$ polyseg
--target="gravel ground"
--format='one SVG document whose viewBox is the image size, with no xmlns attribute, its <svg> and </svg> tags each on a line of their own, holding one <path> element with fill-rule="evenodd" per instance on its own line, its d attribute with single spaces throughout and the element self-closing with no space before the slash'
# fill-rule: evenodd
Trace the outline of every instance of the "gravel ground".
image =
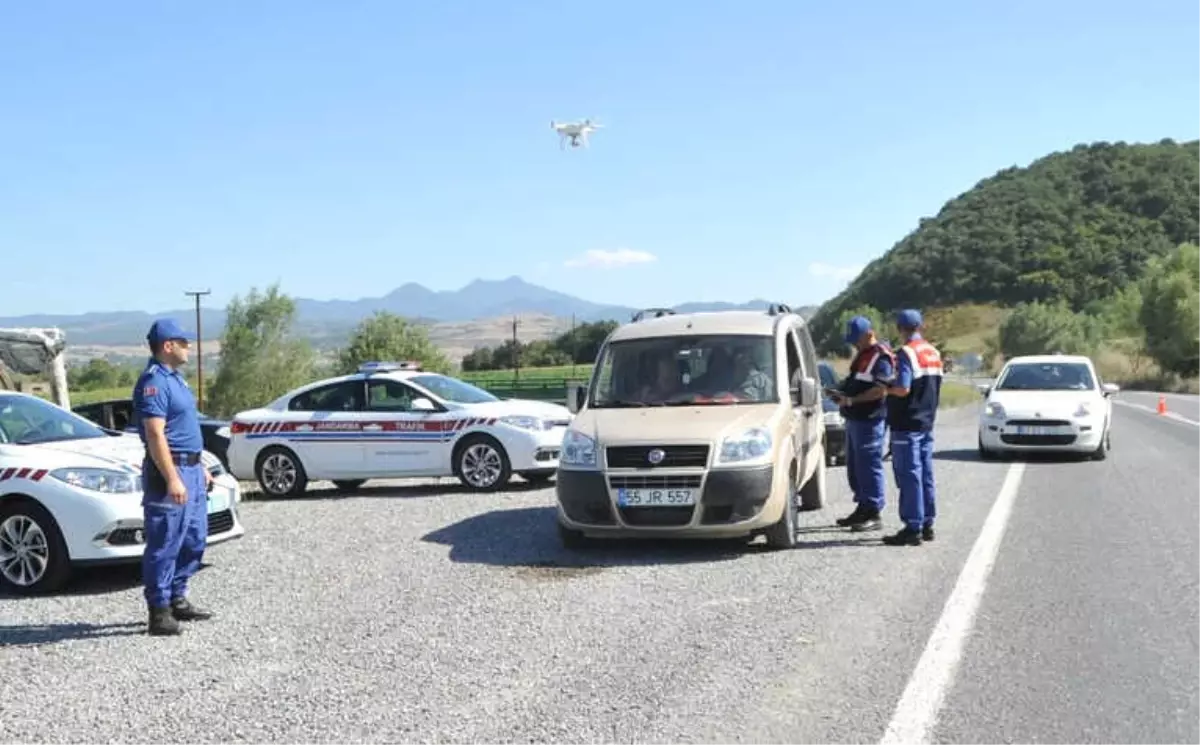
<svg viewBox="0 0 1200 745">
<path fill-rule="evenodd" d="M 974 406 L 944 415 L 938 434 L 942 512 L 937 543 L 919 548 L 880 547 L 877 534 L 861 536 L 830 527 L 851 508 L 843 467 L 830 470 L 831 505 L 804 516 L 804 546 L 788 553 L 710 544 L 624 543 L 573 556 L 560 549 L 554 532 L 553 489 L 525 489 L 494 495 L 471 495 L 447 482 L 370 485 L 352 497 L 319 490 L 302 499 L 243 503 L 246 538 L 210 550 L 208 566 L 194 582 L 193 599 L 221 614 L 174 639 L 147 638 L 136 570 L 84 575 L 71 592 L 53 598 L 0 599 L 0 638 L 5 690 L 0 693 L 0 739 L 18 741 L 524 742 L 575 741 L 704 742 L 878 741 L 1005 475 L 1006 466 L 975 461 Z M 888 528 L 895 528 L 895 493 L 889 484 Z"/>
</svg>

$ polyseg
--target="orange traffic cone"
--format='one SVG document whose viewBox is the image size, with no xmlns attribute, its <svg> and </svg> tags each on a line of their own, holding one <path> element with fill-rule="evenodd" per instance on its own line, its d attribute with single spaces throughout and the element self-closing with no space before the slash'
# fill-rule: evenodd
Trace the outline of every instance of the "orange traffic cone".
<svg viewBox="0 0 1200 745">
<path fill-rule="evenodd" d="M 1158 400 L 1157 407 L 1157 413 L 1160 415 L 1165 415 L 1167 411 L 1165 396 L 1160 395 Z"/>
</svg>

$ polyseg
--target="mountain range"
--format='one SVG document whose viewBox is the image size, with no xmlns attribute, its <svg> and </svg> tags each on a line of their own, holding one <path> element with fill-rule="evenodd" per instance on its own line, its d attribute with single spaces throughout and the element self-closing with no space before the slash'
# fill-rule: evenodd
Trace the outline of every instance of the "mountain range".
<svg viewBox="0 0 1200 745">
<path fill-rule="evenodd" d="M 387 311 L 430 325 L 529 314 L 567 319 L 574 317 L 579 322 L 606 320 L 627 320 L 637 309 L 625 306 L 596 303 L 530 283 L 516 276 L 501 280 L 474 280 L 460 289 L 451 291 L 435 291 L 416 283 L 407 283 L 381 297 L 344 300 L 295 299 L 297 315 L 296 331 L 311 339 L 319 346 L 340 344 L 357 323 L 377 311 Z M 65 332 L 68 346 L 108 346 L 141 345 L 152 318 L 164 315 L 175 316 L 190 326 L 195 316 L 195 307 L 171 309 L 155 313 L 139 311 L 101 311 L 72 315 L 38 314 L 0 318 L 0 327 L 57 327 Z M 722 302 L 689 302 L 674 307 L 677 312 L 689 312 L 740 309 L 765 309 L 770 301 L 756 299 L 744 303 Z M 201 319 L 205 339 L 217 338 L 225 325 L 226 315 L 223 309 L 201 308 Z"/>
</svg>

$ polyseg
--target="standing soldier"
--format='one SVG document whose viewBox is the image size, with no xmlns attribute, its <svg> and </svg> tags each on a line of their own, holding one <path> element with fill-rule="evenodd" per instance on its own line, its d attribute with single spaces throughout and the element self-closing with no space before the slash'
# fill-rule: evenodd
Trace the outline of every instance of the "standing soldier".
<svg viewBox="0 0 1200 745">
<path fill-rule="evenodd" d="M 939 351 L 919 334 L 923 321 L 918 310 L 904 310 L 897 315 L 897 325 L 904 342 L 897 357 L 897 375 L 893 384 L 888 390 L 888 422 L 892 433 L 893 451 L 893 468 L 899 491 L 899 516 L 905 527 L 882 540 L 887 545 L 917 545 L 934 539 L 933 525 L 936 515 L 935 489 L 933 471 L 933 430 L 940 397 L 943 367 Z"/>
<path fill-rule="evenodd" d="M 880 515 L 885 503 L 885 480 L 882 459 L 883 455 L 886 407 L 884 399 L 894 374 L 894 359 L 890 348 L 878 342 L 869 320 L 858 315 L 848 323 L 845 341 L 856 346 L 857 352 L 850 366 L 850 373 L 843 382 L 839 393 L 834 397 L 841 407 L 846 423 L 846 465 L 848 478 L 857 507 L 849 516 L 837 520 L 837 525 L 850 527 L 854 531 L 879 530 L 882 526 Z"/>
<path fill-rule="evenodd" d="M 188 361 L 190 342 L 195 335 L 184 331 L 173 318 L 155 320 L 147 336 L 152 358 L 134 386 L 133 395 L 134 420 L 147 452 L 142 464 L 145 549 L 142 562 L 144 591 L 149 611 L 149 633 L 153 635 L 175 635 L 181 632 L 179 621 L 208 619 L 211 614 L 192 605 L 186 598 L 188 581 L 200 567 L 207 540 L 207 495 L 212 478 L 202 461 L 203 442 L 195 399 L 179 369 Z"/>
</svg>

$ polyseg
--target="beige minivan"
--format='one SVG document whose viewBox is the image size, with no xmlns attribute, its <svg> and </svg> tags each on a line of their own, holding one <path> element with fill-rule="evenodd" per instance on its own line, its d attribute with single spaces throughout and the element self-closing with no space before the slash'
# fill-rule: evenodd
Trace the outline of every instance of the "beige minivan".
<svg viewBox="0 0 1200 745">
<path fill-rule="evenodd" d="M 821 509 L 825 499 L 824 423 L 817 357 L 806 321 L 784 305 L 772 305 L 765 311 L 731 311 L 678 314 L 662 308 L 643 311 L 611 333 L 599 351 L 590 384 L 572 391 L 567 404 L 575 415 L 564 437 L 556 483 L 559 534 L 565 547 L 582 547 L 590 537 L 650 537 L 751 538 L 764 534 L 771 547 L 790 548 L 796 544 L 798 511 Z"/>
</svg>

